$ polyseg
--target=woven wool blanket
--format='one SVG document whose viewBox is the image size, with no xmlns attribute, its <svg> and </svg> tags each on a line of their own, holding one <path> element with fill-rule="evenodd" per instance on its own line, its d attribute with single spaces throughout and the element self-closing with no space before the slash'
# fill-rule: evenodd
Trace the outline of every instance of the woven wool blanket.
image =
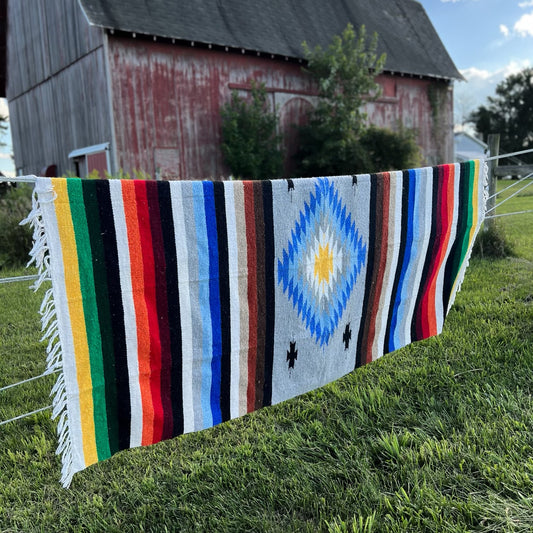
<svg viewBox="0 0 533 533">
<path fill-rule="evenodd" d="M 68 487 L 73 474 L 124 449 L 151 444 L 184 433 L 201 430 L 327 384 L 385 353 L 439 333 L 464 275 L 473 241 L 484 217 L 484 163 L 472 162 L 378 174 L 249 182 L 98 180 L 37 178 L 33 215 L 35 245 L 32 253 L 41 270 L 41 280 L 51 278 L 52 285 L 42 305 L 43 327 L 49 338 L 48 370 L 61 372 L 54 390 L 54 416 L 59 418 L 59 452 L 63 460 L 62 483 Z"/>
</svg>

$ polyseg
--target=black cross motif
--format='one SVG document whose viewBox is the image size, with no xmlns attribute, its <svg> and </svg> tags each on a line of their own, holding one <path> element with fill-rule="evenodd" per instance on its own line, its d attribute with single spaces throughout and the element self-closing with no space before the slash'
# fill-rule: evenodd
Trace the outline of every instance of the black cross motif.
<svg viewBox="0 0 533 533">
<path fill-rule="evenodd" d="M 343 341 L 345 345 L 345 349 L 346 351 L 349 347 L 349 343 L 351 339 L 351 334 L 350 323 L 347 323 L 345 330 L 343 334 Z"/>
<path fill-rule="evenodd" d="M 357 175 L 352 175 L 352 186 L 356 185 L 358 184 L 358 180 Z"/>
<path fill-rule="evenodd" d="M 289 369 L 294 367 L 294 363 L 297 358 L 298 350 L 294 349 L 296 348 L 296 342 L 290 342 L 290 351 L 287 351 L 287 361 L 289 361 Z"/>
<path fill-rule="evenodd" d="M 294 183 L 292 179 L 287 179 L 288 192 L 293 191 L 294 191 Z"/>
</svg>

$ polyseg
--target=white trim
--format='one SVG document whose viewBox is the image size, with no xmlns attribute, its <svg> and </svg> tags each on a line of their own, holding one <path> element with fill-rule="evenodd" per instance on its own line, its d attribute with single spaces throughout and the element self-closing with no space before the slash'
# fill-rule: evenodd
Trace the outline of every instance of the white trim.
<svg viewBox="0 0 533 533">
<path fill-rule="evenodd" d="M 107 151 L 109 150 L 110 142 L 99 144 L 85 147 L 73 150 L 68 155 L 68 159 L 72 159 L 97 153 Z"/>
</svg>

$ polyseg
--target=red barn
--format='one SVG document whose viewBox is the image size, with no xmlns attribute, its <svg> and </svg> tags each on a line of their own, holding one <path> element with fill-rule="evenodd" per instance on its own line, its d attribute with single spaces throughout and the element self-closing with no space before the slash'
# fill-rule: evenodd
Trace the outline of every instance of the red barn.
<svg viewBox="0 0 533 533">
<path fill-rule="evenodd" d="M 8 97 L 16 168 L 22 174 L 53 172 L 85 175 L 93 169 L 115 173 L 141 171 L 160 178 L 217 178 L 228 175 L 220 149 L 220 107 L 230 99 L 231 90 L 249 91 L 251 79 L 265 84 L 273 107 L 278 113 L 287 151 L 294 149 L 291 124 L 300 122 L 316 99 L 313 84 L 303 70 L 302 42 L 326 47 L 334 34 L 340 34 L 350 21 L 356 29 L 364 24 L 370 34 L 375 31 L 379 36 L 379 51 L 387 53 L 386 71 L 377 78 L 384 90 L 381 99 L 366 106 L 370 122 L 379 126 L 416 128 L 425 163 L 432 164 L 453 160 L 453 80 L 461 77 L 438 37 L 422 6 L 415 0 L 267 0 L 53 0 L 0 1 L 0 26 L 7 27 L 7 53 L 5 31 L 0 33 L 0 53 L 7 55 L 7 82 L 5 60 L 0 68 L 0 94 Z"/>
</svg>

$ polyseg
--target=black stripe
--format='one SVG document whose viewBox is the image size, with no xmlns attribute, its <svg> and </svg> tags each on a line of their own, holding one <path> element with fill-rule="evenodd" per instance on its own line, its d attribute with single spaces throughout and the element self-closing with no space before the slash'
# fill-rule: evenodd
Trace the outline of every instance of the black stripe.
<svg viewBox="0 0 533 533">
<path fill-rule="evenodd" d="M 219 287 L 221 318 L 221 372 L 220 395 L 220 405 L 222 421 L 226 421 L 230 419 L 231 415 L 230 409 L 231 365 L 231 326 L 228 249 L 227 229 L 226 210 L 225 206 L 224 185 L 222 182 L 213 182 L 217 232 L 218 253 L 219 269 Z"/>
<path fill-rule="evenodd" d="M 379 213 L 376 213 L 377 199 L 377 181 L 378 177 L 375 173 L 370 176 L 370 186 L 369 219 L 369 233 L 367 248 L 367 265 L 363 303 L 357 342 L 355 362 L 354 369 L 362 365 L 363 350 L 367 347 L 362 345 L 367 327 L 367 316 L 373 276 L 374 274 L 376 227 L 376 217 Z"/>
<path fill-rule="evenodd" d="M 172 435 L 175 436 L 183 433 L 182 368 L 182 347 L 181 324 L 178 279 L 175 233 L 170 192 L 170 184 L 164 181 L 158 183 L 158 190 L 159 210 L 165 258 L 165 271 L 167 298 L 167 305 L 170 341 L 171 363 L 171 374 L 170 379 L 172 418 Z"/>
<path fill-rule="evenodd" d="M 433 179 L 432 187 L 431 222 L 431 227 L 429 239 L 428 249 L 425 260 L 417 296 L 416 303 L 411 325 L 411 343 L 424 337 L 422 330 L 421 317 L 421 301 L 427 291 L 428 283 L 428 277 L 430 269 L 435 260 L 436 254 L 440 246 L 440 242 L 436 242 L 437 220 L 436 212 L 439 199 L 439 182 L 442 177 L 439 173 L 440 171 L 439 167 L 432 167 Z"/>
<path fill-rule="evenodd" d="M 123 307 L 122 302 L 116 236 L 108 180 L 84 180 L 82 184 L 92 251 L 95 288 L 101 337 L 105 382 L 105 390 L 109 446 L 112 454 L 121 449 L 129 448 L 131 419 L 129 387 Z"/>
<path fill-rule="evenodd" d="M 396 297 L 404 261 L 408 226 L 407 222 L 409 215 L 409 185 L 410 187 L 409 171 L 403 171 L 402 180 L 403 184 L 402 189 L 402 208 L 400 225 L 401 229 L 401 235 L 400 246 L 393 287 L 390 301 L 391 303 L 389 310 L 383 352 L 384 354 L 389 352 L 392 318 L 394 314 L 395 308 Z"/>
<path fill-rule="evenodd" d="M 263 210 L 265 242 L 265 301 L 266 313 L 265 336 L 264 381 L 263 390 L 263 406 L 271 405 L 272 399 L 272 376 L 273 370 L 274 348 L 275 310 L 275 253 L 272 187 L 272 183 L 269 181 L 263 181 Z"/>
<path fill-rule="evenodd" d="M 468 209 L 465 209 L 464 201 L 468 196 L 468 163 L 460 163 L 460 170 L 458 216 L 456 228 L 456 233 L 445 268 L 445 273 L 443 287 L 443 303 L 445 315 L 448 306 L 454 281 L 459 268 L 461 256 L 462 247 L 464 240 L 464 235 L 468 217 Z"/>
</svg>

